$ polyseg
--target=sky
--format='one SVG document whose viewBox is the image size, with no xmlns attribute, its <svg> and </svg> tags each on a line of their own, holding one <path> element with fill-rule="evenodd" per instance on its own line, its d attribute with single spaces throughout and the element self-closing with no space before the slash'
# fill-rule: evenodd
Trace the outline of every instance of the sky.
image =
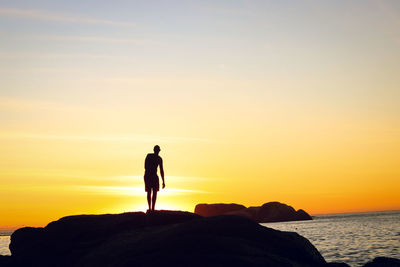
<svg viewBox="0 0 400 267">
<path fill-rule="evenodd" d="M 156 208 L 192 211 L 197 203 L 238 203 L 248 206 L 257 206 L 270 201 L 279 201 L 314 214 L 400 209 L 400 50 L 400 2 L 383 0 L 347 1 L 108 1 L 42 1 L 1 0 L 0 5 L 0 213 L 0 229 L 12 229 L 23 226 L 41 226 L 66 215 L 128 212 L 147 209 L 143 182 L 144 158 L 156 144 L 160 145 L 166 176 L 166 188 L 159 193 Z"/>
</svg>

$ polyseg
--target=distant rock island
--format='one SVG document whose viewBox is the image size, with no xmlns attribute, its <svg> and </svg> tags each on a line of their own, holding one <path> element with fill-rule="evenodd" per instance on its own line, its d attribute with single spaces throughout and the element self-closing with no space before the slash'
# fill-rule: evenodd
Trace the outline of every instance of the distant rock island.
<svg viewBox="0 0 400 267">
<path fill-rule="evenodd" d="M 86 215 L 69 216 L 50 223 L 44 228 L 25 227 L 17 230 L 12 234 L 10 248 L 12 256 L 0 256 L 0 266 L 6 267 L 35 266 L 45 267 L 50 266 L 68 267 L 75 266 L 95 267 L 108 266 L 118 267 L 139 266 L 253 266 L 307 266 L 311 267 L 336 266 L 349 266 L 344 263 L 327 263 L 315 247 L 305 238 L 294 232 L 284 232 L 265 227 L 245 217 L 230 215 L 203 217 L 189 212 L 175 211 L 157 211 L 152 213 L 134 212 L 120 214 Z M 398 266 L 398 260 L 387 258 L 377 258 L 367 266 Z M 393 265 L 379 265 L 388 263 Z"/>
<path fill-rule="evenodd" d="M 269 202 L 260 206 L 250 207 L 246 208 L 245 206 L 238 204 L 230 203 L 232 204 L 217 203 L 219 204 L 200 204 L 196 205 L 195 210 L 195 214 L 197 214 L 206 217 L 221 215 L 235 215 L 245 217 L 259 223 L 276 222 L 290 221 L 307 220 L 312 220 L 312 217 L 308 213 L 301 209 L 297 210 L 290 206 L 279 202 Z"/>
</svg>

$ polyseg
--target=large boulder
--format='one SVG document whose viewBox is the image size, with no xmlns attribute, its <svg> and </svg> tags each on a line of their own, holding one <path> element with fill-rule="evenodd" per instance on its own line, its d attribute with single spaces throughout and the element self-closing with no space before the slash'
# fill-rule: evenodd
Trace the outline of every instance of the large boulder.
<svg viewBox="0 0 400 267">
<path fill-rule="evenodd" d="M 216 216 L 239 210 L 246 209 L 246 207 L 242 205 L 233 203 L 229 204 L 222 203 L 219 203 L 215 204 L 197 204 L 195 207 L 195 213 L 201 216 L 205 217 Z"/>
<path fill-rule="evenodd" d="M 297 211 L 292 207 L 282 203 L 278 202 L 270 202 L 266 203 L 259 207 L 256 206 L 247 208 L 245 206 L 237 204 L 200 204 L 196 205 L 195 209 L 195 213 L 206 217 L 210 216 L 225 215 L 235 215 L 251 219 L 255 221 L 260 223 L 275 222 L 287 221 L 308 220 L 312 220 L 311 216 L 303 210 L 301 209 Z"/>
<path fill-rule="evenodd" d="M 11 256 L 7 255 L 0 255 L 0 266 L 11 266 L 12 262 L 12 260 Z"/>
<path fill-rule="evenodd" d="M 331 262 L 326 265 L 329 267 L 351 267 L 351 266 L 343 262 Z"/>
<path fill-rule="evenodd" d="M 135 212 L 119 214 L 89 215 L 80 215 L 63 217 L 57 221 L 52 222 L 43 228 L 37 228 L 27 227 L 16 230 L 11 237 L 10 250 L 14 259 L 19 265 L 34 266 L 53 266 L 55 262 L 64 266 L 68 266 L 84 255 L 94 247 L 104 242 L 111 237 L 126 231 L 161 225 L 165 225 L 185 222 L 191 220 L 201 218 L 200 216 L 189 212 L 173 211 L 159 211 L 159 212 L 148 214 L 141 212 Z"/>
<path fill-rule="evenodd" d="M 292 207 L 282 203 L 278 202 L 270 202 L 262 205 L 257 213 L 256 221 L 262 223 L 271 222 L 293 221 L 298 220 L 312 220 L 311 216 L 301 209 L 297 211 Z"/>
<path fill-rule="evenodd" d="M 305 211 L 301 209 L 300 209 L 296 211 L 296 214 L 297 220 L 312 220 L 312 217 Z"/>
<path fill-rule="evenodd" d="M 225 215 L 205 218 L 191 221 L 181 224 L 172 225 L 150 229 L 145 233 L 136 231 L 128 232 L 110 239 L 80 259 L 77 266 L 98 266 L 105 263 L 109 266 L 143 266 L 147 265 L 154 266 L 320 266 L 326 264 L 325 260 L 310 242 L 296 233 L 283 232 L 264 227 L 250 220 L 236 216 Z"/>
<path fill-rule="evenodd" d="M 152 214 L 132 213 L 109 215 L 87 215 L 66 217 L 51 223 L 44 228 L 23 228 L 14 232 L 11 238 L 12 266 L 146 266 L 323 266 L 327 263 L 313 245 L 305 238 L 293 232 L 283 232 L 264 227 L 253 221 L 242 217 L 228 215 L 203 218 L 195 214 L 180 212 L 161 211 Z"/>
<path fill-rule="evenodd" d="M 243 217 L 256 221 L 257 215 L 260 208 L 261 207 L 249 207 L 244 209 L 232 211 L 228 213 L 225 214 L 227 215 L 234 215 Z"/>
</svg>

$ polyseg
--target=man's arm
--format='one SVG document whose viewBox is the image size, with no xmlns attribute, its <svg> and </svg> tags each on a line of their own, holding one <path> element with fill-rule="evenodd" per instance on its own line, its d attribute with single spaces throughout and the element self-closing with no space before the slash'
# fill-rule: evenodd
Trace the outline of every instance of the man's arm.
<svg viewBox="0 0 400 267">
<path fill-rule="evenodd" d="M 160 158 L 160 171 L 163 183 L 162 186 L 162 188 L 165 188 L 164 171 L 163 166 L 163 161 L 161 157 Z"/>
</svg>

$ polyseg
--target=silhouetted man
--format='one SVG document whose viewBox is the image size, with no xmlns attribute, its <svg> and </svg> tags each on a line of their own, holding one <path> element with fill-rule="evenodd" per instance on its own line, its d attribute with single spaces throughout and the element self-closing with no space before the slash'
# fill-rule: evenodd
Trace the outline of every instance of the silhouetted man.
<svg viewBox="0 0 400 267">
<path fill-rule="evenodd" d="M 155 211 L 155 206 L 157 195 L 158 190 L 159 192 L 159 178 L 157 174 L 157 169 L 159 165 L 160 169 L 161 176 L 163 181 L 162 188 L 165 188 L 163 164 L 162 158 L 158 155 L 160 151 L 160 148 L 157 144 L 154 148 L 154 153 L 147 154 L 145 161 L 145 175 L 144 173 L 145 190 L 147 193 L 147 198 L 149 209 L 148 211 Z"/>
</svg>

